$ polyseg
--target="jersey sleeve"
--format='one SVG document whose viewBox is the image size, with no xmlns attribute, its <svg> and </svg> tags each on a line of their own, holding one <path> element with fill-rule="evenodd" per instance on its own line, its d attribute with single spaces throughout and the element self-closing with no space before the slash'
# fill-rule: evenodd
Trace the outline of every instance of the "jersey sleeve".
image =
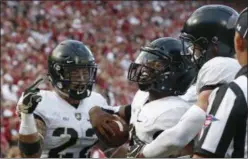
<svg viewBox="0 0 248 159">
<path fill-rule="evenodd" d="M 154 140 L 149 144 L 144 147 L 143 153 L 145 157 L 153 158 L 158 157 L 162 157 L 169 156 L 172 152 L 180 149 L 187 145 L 200 131 L 205 120 L 206 114 L 202 109 L 197 106 L 192 106 L 181 118 L 179 122 L 174 126 L 170 128 L 165 130 Z"/>
<path fill-rule="evenodd" d="M 184 95 L 178 96 L 181 98 L 192 105 L 196 103 L 197 99 L 197 95 L 196 86 L 194 83 L 193 86 L 192 84 Z"/>
<path fill-rule="evenodd" d="M 241 67 L 237 60 L 231 58 L 223 57 L 215 57 L 204 64 L 199 71 L 197 78 L 196 85 L 196 89 L 198 94 L 204 86 L 205 87 L 209 86 L 217 88 L 218 85 L 221 84 L 229 83 L 234 80 L 236 74 L 239 70 Z"/>
<path fill-rule="evenodd" d="M 185 105 L 185 102 L 183 102 L 179 104 L 183 104 L 180 106 L 176 106 L 176 104 L 174 108 L 171 108 L 160 114 L 154 121 L 150 122 L 150 124 L 157 125 L 155 126 L 161 130 L 165 130 L 172 127 L 178 123 L 181 117 L 185 114 L 189 107 L 188 105 Z"/>
<path fill-rule="evenodd" d="M 239 132 L 241 131 L 245 132 L 247 130 L 241 130 L 243 125 L 244 128 L 247 116 L 247 105 L 242 103 L 242 97 L 236 96 L 232 90 L 226 85 L 219 88 L 219 89 L 213 97 L 212 101 L 209 102 L 211 103 L 208 107 L 208 114 L 203 128 L 199 139 L 194 149 L 194 153 L 200 155 L 210 157 L 220 158 L 224 158 L 227 151 L 233 139 L 235 139 L 237 134 L 243 134 Z M 244 149 L 244 146 L 237 148 L 241 150 Z"/>
</svg>

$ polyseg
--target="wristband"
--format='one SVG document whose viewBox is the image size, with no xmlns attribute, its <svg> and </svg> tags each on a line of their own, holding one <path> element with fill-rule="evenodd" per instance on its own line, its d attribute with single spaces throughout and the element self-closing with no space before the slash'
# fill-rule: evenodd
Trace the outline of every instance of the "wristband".
<svg viewBox="0 0 248 159">
<path fill-rule="evenodd" d="M 34 118 L 33 114 L 29 114 L 21 113 L 21 123 L 20 125 L 19 134 L 25 135 L 29 135 L 32 134 L 37 133 L 36 123 Z"/>
</svg>

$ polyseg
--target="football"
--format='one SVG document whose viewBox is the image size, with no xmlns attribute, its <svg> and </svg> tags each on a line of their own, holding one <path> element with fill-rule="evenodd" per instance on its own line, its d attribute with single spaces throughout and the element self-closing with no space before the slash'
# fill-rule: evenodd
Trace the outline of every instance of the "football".
<svg viewBox="0 0 248 159">
<path fill-rule="evenodd" d="M 103 137 L 104 136 L 100 134 L 99 131 L 96 130 L 96 134 L 101 142 L 108 147 L 112 148 L 117 147 L 122 145 L 128 140 L 129 136 L 129 131 L 128 126 L 125 121 L 116 115 L 114 116 L 118 117 L 114 120 L 108 123 L 109 125 L 115 133 L 115 136 L 111 136 L 109 140 Z"/>
</svg>

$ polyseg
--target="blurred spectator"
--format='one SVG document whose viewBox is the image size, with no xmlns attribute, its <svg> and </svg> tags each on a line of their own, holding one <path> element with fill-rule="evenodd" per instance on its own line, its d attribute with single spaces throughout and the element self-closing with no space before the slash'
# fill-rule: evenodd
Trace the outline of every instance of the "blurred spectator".
<svg viewBox="0 0 248 159">
<path fill-rule="evenodd" d="M 65 1 L 61 2 L 53 1 L 1 1 L 1 72 L 1 122 L 1 157 L 20 157 L 16 147 L 13 147 L 6 153 L 9 146 L 16 145 L 18 125 L 18 119 L 14 112 L 17 100 L 20 96 L 22 91 L 27 87 L 39 76 L 46 74 L 47 70 L 47 57 L 58 43 L 68 38 L 82 41 L 89 46 L 94 54 L 99 65 L 95 90 L 103 94 L 111 105 L 118 105 L 127 104 L 131 102 L 137 87 L 134 84 L 127 81 L 127 73 L 130 62 L 134 59 L 140 47 L 159 37 L 167 36 L 178 37 L 182 25 L 185 19 L 190 15 L 192 11 L 205 3 L 211 3 L 208 1 L 145 1 L 104 1 Z M 44 89 L 50 89 L 51 87 L 47 82 L 39 86 Z M 238 5 L 236 3 L 230 5 Z"/>
</svg>

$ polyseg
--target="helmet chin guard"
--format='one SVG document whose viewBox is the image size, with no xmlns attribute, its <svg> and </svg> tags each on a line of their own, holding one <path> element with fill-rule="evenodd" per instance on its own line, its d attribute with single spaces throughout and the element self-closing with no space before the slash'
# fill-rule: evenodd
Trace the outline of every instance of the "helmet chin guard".
<svg viewBox="0 0 248 159">
<path fill-rule="evenodd" d="M 54 87 L 57 92 L 62 95 L 69 98 L 76 100 L 81 100 L 90 96 L 91 95 L 91 91 L 89 91 L 93 88 L 88 88 L 88 89 L 86 88 L 82 91 L 80 92 L 76 90 L 68 90 L 68 92 L 62 91 L 62 90 L 58 88 L 59 87 L 55 85 Z M 89 85 L 88 87 L 90 87 Z"/>
<path fill-rule="evenodd" d="M 73 90 L 69 90 L 69 97 L 76 100 L 81 100 L 85 98 L 90 96 L 91 95 L 91 91 L 90 91 L 87 89 L 83 90 L 85 91 L 79 93 L 78 91 Z"/>
</svg>

